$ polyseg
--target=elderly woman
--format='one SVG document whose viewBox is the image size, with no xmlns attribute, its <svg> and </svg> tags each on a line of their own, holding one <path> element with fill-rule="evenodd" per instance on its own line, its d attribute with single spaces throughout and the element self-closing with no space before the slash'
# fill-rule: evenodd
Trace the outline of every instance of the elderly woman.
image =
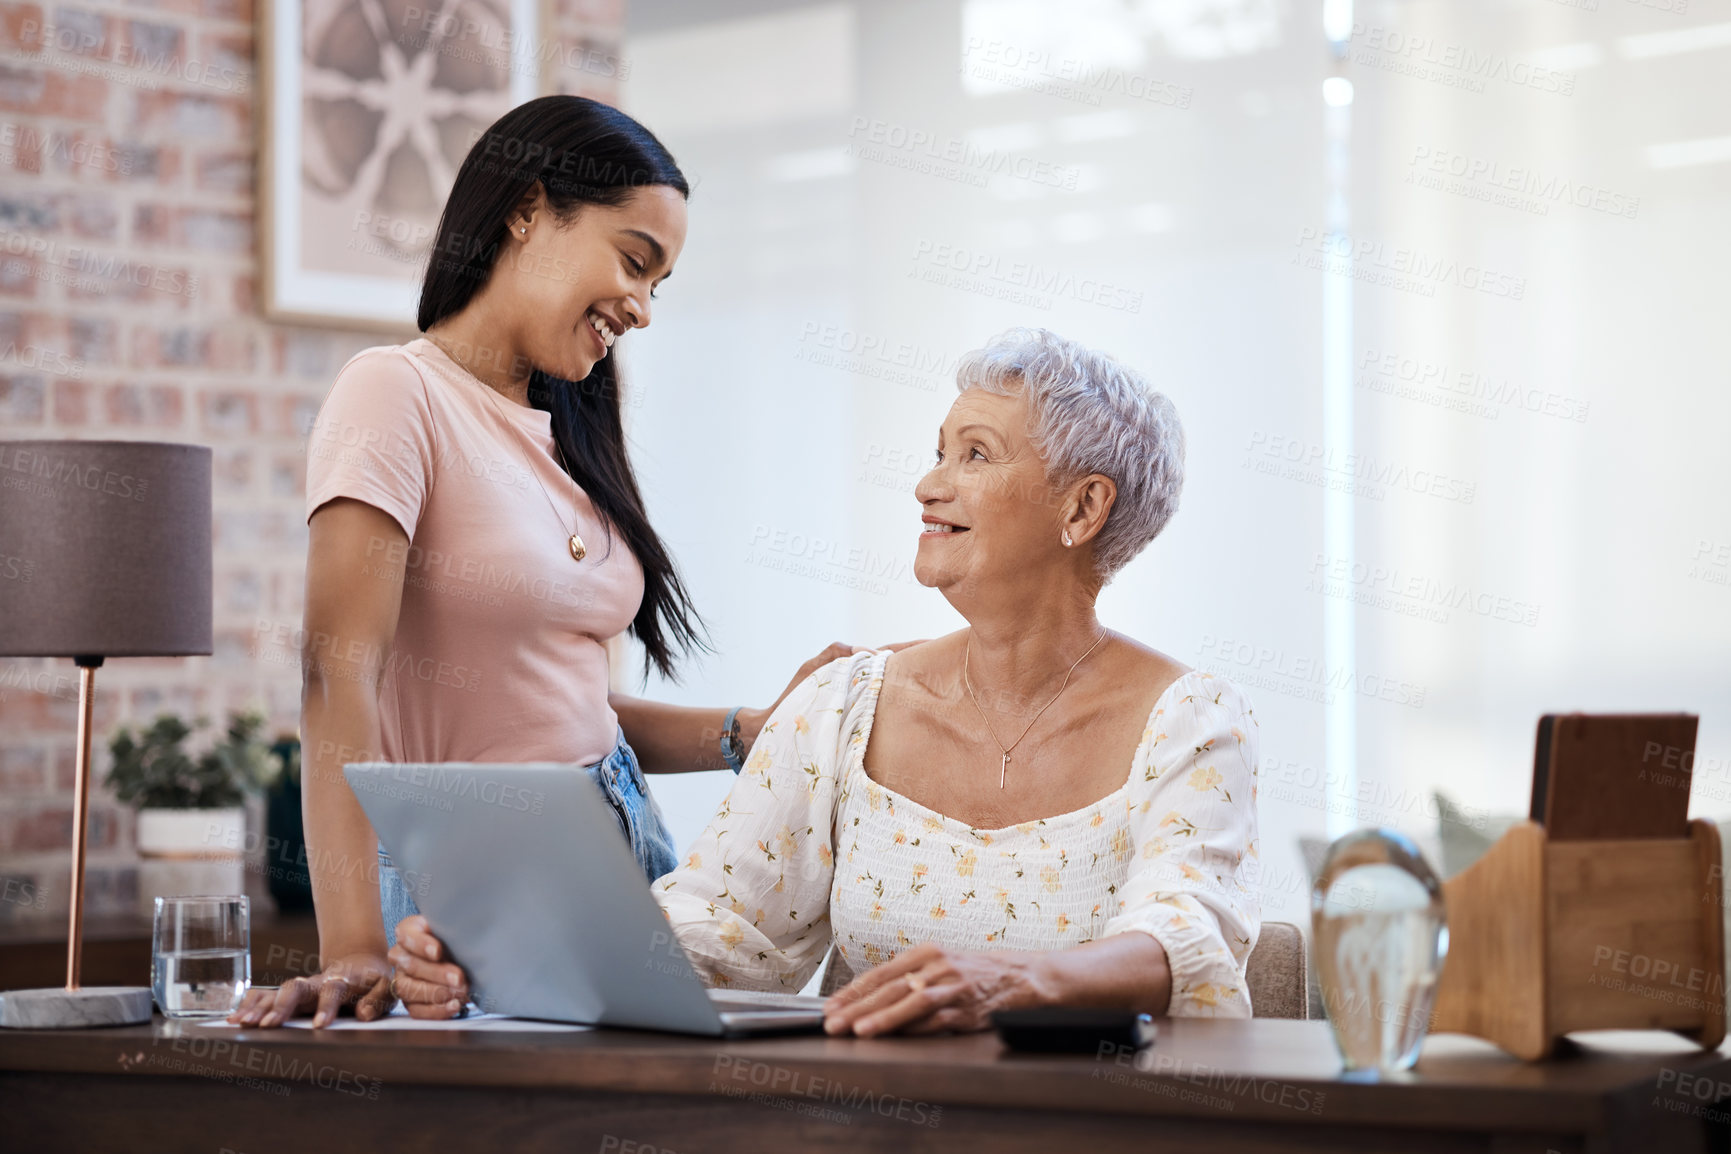
<svg viewBox="0 0 1731 1154">
<path fill-rule="evenodd" d="M 762 729 L 740 779 L 683 864 L 653 887 L 687 955 L 712 984 L 797 991 L 833 946 L 840 964 L 859 974 L 826 1003 L 826 1030 L 861 1035 L 983 1029 L 995 1009 L 1055 1004 L 1121 1007 L 1158 1014 L 1248 1016 L 1244 966 L 1260 929 L 1247 867 L 1256 854 L 1256 720 L 1239 689 L 1103 627 L 1094 610 L 1101 587 L 1160 532 L 1176 508 L 1182 481 L 1183 434 L 1171 403 L 1129 368 L 1046 331 L 1013 330 L 964 360 L 957 373 L 960 394 L 939 430 L 936 463 L 914 491 L 924 514 L 914 573 L 960 611 L 968 628 L 899 652 L 864 652 L 826 664 L 785 698 Z"/>
</svg>

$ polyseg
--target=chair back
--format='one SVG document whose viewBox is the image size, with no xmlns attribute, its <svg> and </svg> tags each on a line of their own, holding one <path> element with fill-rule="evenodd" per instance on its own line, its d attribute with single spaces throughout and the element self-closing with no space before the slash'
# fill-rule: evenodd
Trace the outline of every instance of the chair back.
<svg viewBox="0 0 1731 1154">
<path fill-rule="evenodd" d="M 820 985 L 819 994 L 826 997 L 851 981 L 855 975 L 847 962 L 832 945 Z"/>
<path fill-rule="evenodd" d="M 1263 922 L 1255 947 L 1247 960 L 1245 976 L 1255 1018 L 1308 1019 L 1308 972 L 1306 944 L 1301 930 L 1296 924 L 1281 922 Z"/>
</svg>

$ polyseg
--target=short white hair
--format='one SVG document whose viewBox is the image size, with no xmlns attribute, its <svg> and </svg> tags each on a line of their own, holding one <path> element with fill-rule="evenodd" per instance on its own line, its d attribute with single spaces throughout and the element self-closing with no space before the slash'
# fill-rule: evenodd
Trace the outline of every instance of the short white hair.
<svg viewBox="0 0 1731 1154">
<path fill-rule="evenodd" d="M 1031 417 L 1031 439 L 1044 462 L 1049 483 L 1056 489 L 1095 472 L 1111 479 L 1118 488 L 1115 503 L 1095 542 L 1096 565 L 1102 580 L 1108 580 L 1161 532 L 1178 507 L 1183 481 L 1185 442 L 1175 406 L 1138 373 L 1106 355 L 1043 329 L 1013 328 L 960 359 L 956 376 L 958 392 L 976 387 L 1000 396 L 1027 396 Z"/>
</svg>

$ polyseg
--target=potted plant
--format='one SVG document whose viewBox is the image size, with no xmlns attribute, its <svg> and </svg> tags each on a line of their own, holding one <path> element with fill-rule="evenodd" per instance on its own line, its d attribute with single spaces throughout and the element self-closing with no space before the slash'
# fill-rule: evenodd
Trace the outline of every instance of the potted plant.
<svg viewBox="0 0 1731 1154">
<path fill-rule="evenodd" d="M 155 897 L 189 894 L 229 894 L 241 892 L 245 833 L 244 791 L 264 785 L 274 773 L 269 747 L 257 737 L 265 718 L 256 712 L 232 713 L 223 739 L 195 759 L 184 750 L 184 742 L 204 720 L 189 725 L 177 716 L 162 714 L 137 737 L 124 726 L 110 742 L 111 766 L 106 779 L 121 801 L 138 806 L 137 845 L 140 856 L 138 897 L 140 913 L 153 914 Z"/>
<path fill-rule="evenodd" d="M 298 735 L 283 732 L 269 748 L 279 767 L 266 793 L 266 861 L 268 888 L 280 912 L 312 910 L 314 903 L 305 845 L 301 793 L 301 749 Z"/>
</svg>

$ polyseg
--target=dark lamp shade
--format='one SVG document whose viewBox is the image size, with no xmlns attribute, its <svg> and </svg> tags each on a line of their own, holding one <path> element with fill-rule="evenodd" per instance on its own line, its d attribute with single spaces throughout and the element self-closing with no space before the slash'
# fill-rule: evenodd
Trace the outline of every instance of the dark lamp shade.
<svg viewBox="0 0 1731 1154">
<path fill-rule="evenodd" d="M 204 655 L 212 653 L 212 452 L 204 446 L 148 442 L 29 440 L 0 442 L 0 656 L 108 657 Z"/>
</svg>

